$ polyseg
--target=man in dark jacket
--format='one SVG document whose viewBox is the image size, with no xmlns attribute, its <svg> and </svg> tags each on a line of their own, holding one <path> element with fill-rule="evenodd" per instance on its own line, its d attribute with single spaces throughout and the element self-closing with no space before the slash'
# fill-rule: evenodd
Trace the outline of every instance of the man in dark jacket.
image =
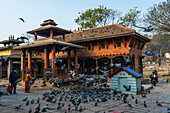
<svg viewBox="0 0 170 113">
<path fill-rule="evenodd" d="M 11 73 L 10 74 L 9 81 L 11 84 L 11 93 L 12 95 L 12 90 L 14 94 L 17 94 L 16 91 L 17 82 L 15 81 L 18 79 L 18 75 L 15 68 L 13 68 Z M 14 92 L 13 89 L 13 87 L 14 88 Z"/>
</svg>

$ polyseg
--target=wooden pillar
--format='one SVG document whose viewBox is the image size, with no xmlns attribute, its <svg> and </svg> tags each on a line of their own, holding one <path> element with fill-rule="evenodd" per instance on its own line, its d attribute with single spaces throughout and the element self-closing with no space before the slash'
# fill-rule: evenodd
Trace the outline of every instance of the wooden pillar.
<svg viewBox="0 0 170 113">
<path fill-rule="evenodd" d="M 71 57 L 71 56 L 70 52 L 72 51 L 68 50 L 67 57 L 67 74 L 69 74 L 70 70 Z"/>
<path fill-rule="evenodd" d="M 46 52 L 48 51 L 44 52 L 44 72 L 46 72 L 48 67 L 48 60 L 49 56 L 48 58 L 48 52 Z"/>
<path fill-rule="evenodd" d="M 52 40 L 53 36 L 53 31 L 55 30 L 51 29 L 50 32 L 50 37 Z"/>
<path fill-rule="evenodd" d="M 26 64 L 25 66 L 26 62 L 25 64 L 25 58 L 26 54 L 25 50 L 22 50 L 21 59 L 21 70 L 22 76 L 22 80 L 25 80 L 26 70 Z"/>
<path fill-rule="evenodd" d="M 84 71 L 82 71 L 84 75 L 85 73 L 85 59 L 83 59 L 83 67 L 82 65 L 83 69 L 82 70 Z"/>
<path fill-rule="evenodd" d="M 55 58 L 55 45 L 53 45 L 52 50 L 52 67 L 51 65 L 52 70 L 53 74 L 52 72 L 52 77 L 55 77 L 56 73 L 55 72 L 55 63 L 53 62 Z"/>
<path fill-rule="evenodd" d="M 37 78 L 37 59 L 35 59 L 34 62 L 34 78 Z"/>
<path fill-rule="evenodd" d="M 134 61 L 135 65 L 135 71 L 139 73 L 139 61 L 138 56 L 139 55 L 135 54 L 135 63 Z"/>
<path fill-rule="evenodd" d="M 111 57 L 110 61 L 111 59 L 111 64 L 113 64 L 113 59 Z M 111 75 L 113 72 L 113 66 L 111 69 Z"/>
<path fill-rule="evenodd" d="M 28 51 L 28 71 L 29 71 L 33 70 L 31 68 L 31 59 L 32 53 L 29 49 Z"/>
<path fill-rule="evenodd" d="M 8 62 L 7 71 L 8 73 L 7 78 L 9 79 L 10 74 L 12 71 L 12 59 L 9 59 Z"/>
<path fill-rule="evenodd" d="M 78 74 L 77 63 L 78 65 L 78 51 L 76 50 L 74 51 L 75 59 L 75 73 Z"/>
<path fill-rule="evenodd" d="M 96 59 L 96 68 L 98 65 L 98 59 Z M 96 69 L 96 75 L 98 75 L 98 69 Z"/>
<path fill-rule="evenodd" d="M 0 63 L 0 80 L 2 77 L 2 60 Z"/>
</svg>

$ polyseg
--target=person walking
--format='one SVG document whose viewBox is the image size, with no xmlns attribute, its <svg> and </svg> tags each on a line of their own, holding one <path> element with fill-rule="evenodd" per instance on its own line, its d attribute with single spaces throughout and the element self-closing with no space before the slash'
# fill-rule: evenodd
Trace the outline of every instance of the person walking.
<svg viewBox="0 0 170 113">
<path fill-rule="evenodd" d="M 30 93 L 30 87 L 28 88 L 30 80 L 32 80 L 31 73 L 31 71 L 28 71 L 26 76 L 25 83 L 25 93 Z"/>
<path fill-rule="evenodd" d="M 13 68 L 11 74 L 10 72 L 9 81 L 11 84 L 11 90 L 10 94 L 15 93 L 13 94 L 18 94 L 16 92 L 17 82 L 16 82 L 18 78 L 18 75 L 15 68 Z M 14 90 L 13 91 L 13 89 L 14 89 Z"/>
</svg>

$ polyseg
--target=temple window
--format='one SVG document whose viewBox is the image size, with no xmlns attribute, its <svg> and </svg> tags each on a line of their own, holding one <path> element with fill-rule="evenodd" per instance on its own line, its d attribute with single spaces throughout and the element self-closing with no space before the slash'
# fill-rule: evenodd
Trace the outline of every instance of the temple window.
<svg viewBox="0 0 170 113">
<path fill-rule="evenodd" d="M 102 50 L 103 49 L 105 49 L 105 43 L 101 43 Z"/>
<path fill-rule="evenodd" d="M 89 43 L 88 48 L 88 50 L 91 50 L 91 47 Z"/>
<path fill-rule="evenodd" d="M 121 47 L 121 42 L 118 42 L 117 45 L 117 47 Z"/>
</svg>

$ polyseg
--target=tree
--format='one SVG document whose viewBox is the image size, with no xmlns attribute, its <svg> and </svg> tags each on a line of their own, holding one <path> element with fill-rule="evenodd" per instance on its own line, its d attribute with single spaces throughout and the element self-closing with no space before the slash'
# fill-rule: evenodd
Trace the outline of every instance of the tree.
<svg viewBox="0 0 170 113">
<path fill-rule="evenodd" d="M 146 14 L 145 21 L 146 22 L 150 24 L 155 24 L 155 28 L 156 26 L 155 30 L 158 31 L 166 32 L 170 32 L 170 20 L 169 22 L 170 18 L 170 0 L 168 0 L 163 2 L 162 2 L 157 5 L 158 4 L 155 4 L 151 7 L 148 9 L 148 13 Z"/>
<path fill-rule="evenodd" d="M 75 19 L 75 23 L 79 24 L 81 29 L 92 28 L 100 26 L 104 26 L 110 24 L 112 22 L 113 25 L 114 21 L 119 14 L 120 14 L 117 10 L 109 9 L 108 9 L 102 5 L 101 5 L 97 8 L 91 9 L 85 10 L 87 11 L 80 13 L 79 11 L 79 16 Z"/>
<path fill-rule="evenodd" d="M 140 16 L 141 11 L 137 10 L 138 7 L 134 7 L 134 9 L 130 9 L 125 15 L 120 17 L 118 20 L 118 24 L 121 25 L 125 26 L 130 28 L 140 20 L 142 19 L 139 18 Z"/>
</svg>

